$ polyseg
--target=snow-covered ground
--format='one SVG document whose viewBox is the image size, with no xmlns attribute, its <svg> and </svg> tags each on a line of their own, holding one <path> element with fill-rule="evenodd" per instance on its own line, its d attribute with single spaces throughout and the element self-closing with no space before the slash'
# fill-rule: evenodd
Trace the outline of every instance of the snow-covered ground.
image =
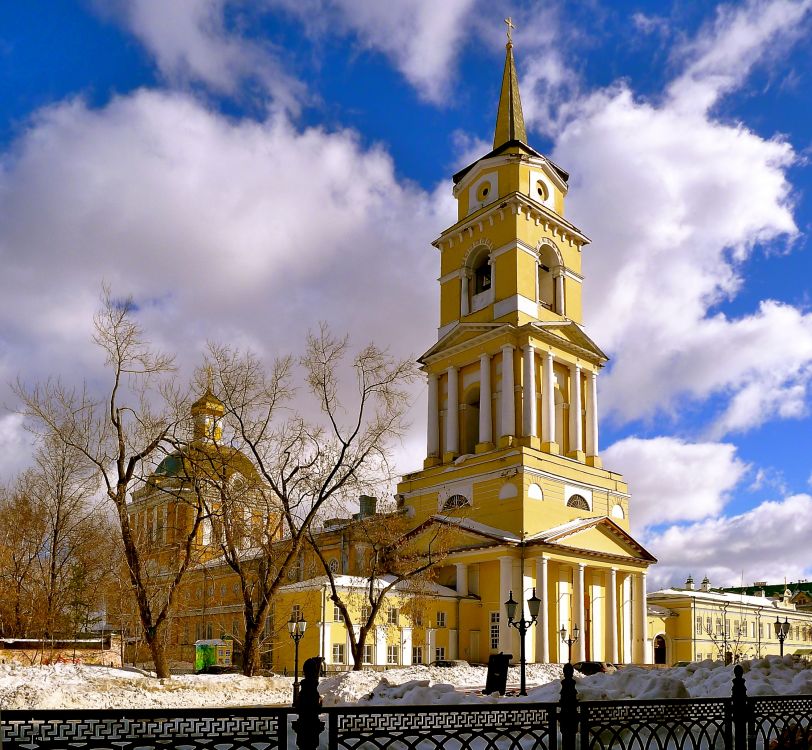
<svg viewBox="0 0 812 750">
<path fill-rule="evenodd" d="M 152 708 L 266 705 L 290 705 L 292 677 L 263 677 L 247 678 L 240 675 L 179 675 L 162 681 L 133 671 L 83 665 L 56 665 L 41 667 L 0 664 L 0 708 Z M 475 689 L 485 684 L 485 667 L 464 666 L 451 668 L 414 666 L 382 673 L 365 671 L 347 673 L 323 679 L 320 686 L 325 706 L 354 704 L 379 705 L 429 705 L 512 701 L 518 700 L 548 702 L 557 701 L 560 692 L 561 668 L 556 665 L 527 665 L 528 698 L 484 696 Z M 707 661 L 661 671 L 630 667 L 611 673 L 578 678 L 578 693 L 584 700 L 730 696 L 733 667 Z M 812 694 L 812 668 L 789 657 L 771 657 L 743 663 L 748 695 Z M 510 669 L 508 686 L 518 684 L 518 670 Z"/>
</svg>

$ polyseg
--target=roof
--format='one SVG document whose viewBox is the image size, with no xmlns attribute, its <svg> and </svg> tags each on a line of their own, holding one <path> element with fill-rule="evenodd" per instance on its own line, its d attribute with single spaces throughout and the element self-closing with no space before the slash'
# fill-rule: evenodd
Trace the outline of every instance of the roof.
<svg viewBox="0 0 812 750">
<path fill-rule="evenodd" d="M 509 40 L 506 46 L 506 55 L 495 129 L 493 146 L 495 150 L 504 143 L 515 141 L 527 142 L 527 138 L 520 98 L 518 82 L 513 53 L 513 43 Z"/>
<path fill-rule="evenodd" d="M 324 575 L 297 582 L 280 587 L 280 591 L 294 591 L 317 590 L 329 585 L 329 578 Z M 369 584 L 369 579 L 362 576 L 336 575 L 334 579 L 337 588 L 345 590 L 367 588 Z M 424 589 L 433 596 L 457 598 L 458 594 L 455 590 L 438 584 L 429 582 L 425 584 L 421 583 L 421 589 Z M 385 575 L 374 579 L 374 586 L 379 589 L 391 583 L 395 577 L 390 575 Z M 409 580 L 404 580 L 395 584 L 393 591 L 401 591 L 408 588 Z"/>
<path fill-rule="evenodd" d="M 659 597 L 663 598 L 674 597 L 687 597 L 705 601 L 735 603 L 745 604 L 753 606 L 778 608 L 779 601 L 761 596 L 754 596 L 717 590 L 705 591 L 698 589 L 687 589 L 667 588 L 648 593 L 649 598 Z"/>
<path fill-rule="evenodd" d="M 526 541 L 530 543 L 544 543 L 553 544 L 566 537 L 594 527 L 600 526 L 629 546 L 638 551 L 640 557 L 651 562 L 656 562 L 656 558 L 613 520 L 607 516 L 598 516 L 575 519 L 555 527 L 545 530 L 527 538 Z"/>
<path fill-rule="evenodd" d="M 456 173 L 452 177 L 454 184 L 459 183 L 473 167 L 481 161 L 497 156 L 511 149 L 516 149 L 530 156 L 544 159 L 558 174 L 566 184 L 569 178 L 569 173 L 554 162 L 522 141 L 518 140 L 511 140 L 501 145 L 473 162 Z"/>
</svg>

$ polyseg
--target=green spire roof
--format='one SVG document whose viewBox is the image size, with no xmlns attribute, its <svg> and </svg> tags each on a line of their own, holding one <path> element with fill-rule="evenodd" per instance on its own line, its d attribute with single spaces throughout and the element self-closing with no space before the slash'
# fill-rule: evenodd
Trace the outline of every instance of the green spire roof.
<svg viewBox="0 0 812 750">
<path fill-rule="evenodd" d="M 509 40 L 506 46 L 506 58 L 505 62 L 493 144 L 494 149 L 510 141 L 519 141 L 526 143 L 527 139 L 522 110 L 517 76 L 513 53 L 513 42 Z"/>
</svg>

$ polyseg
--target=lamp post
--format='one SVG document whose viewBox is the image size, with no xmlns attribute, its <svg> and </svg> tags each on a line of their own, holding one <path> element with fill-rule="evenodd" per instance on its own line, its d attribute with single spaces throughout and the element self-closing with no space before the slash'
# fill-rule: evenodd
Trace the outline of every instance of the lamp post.
<svg viewBox="0 0 812 750">
<path fill-rule="evenodd" d="M 559 634 L 563 643 L 566 643 L 568 647 L 568 663 L 571 663 L 571 655 L 572 645 L 579 639 L 579 629 L 577 623 L 576 623 L 571 634 L 568 637 L 566 626 L 562 624 Z"/>
<path fill-rule="evenodd" d="M 784 642 L 788 635 L 790 629 L 790 625 L 786 617 L 782 624 L 777 616 L 774 625 L 775 634 L 779 641 L 780 645 L 780 654 L 782 658 L 784 654 Z"/>
<path fill-rule="evenodd" d="M 541 601 L 536 595 L 534 586 L 532 595 L 527 602 L 530 619 L 515 619 L 518 603 L 513 598 L 511 589 L 509 599 L 505 604 L 508 620 L 508 625 L 517 629 L 520 635 L 520 672 L 521 676 L 520 685 L 520 696 L 526 696 L 526 668 L 525 645 L 525 635 L 530 628 L 537 620 Z"/>
<path fill-rule="evenodd" d="M 304 635 L 307 626 L 307 622 L 303 619 L 297 613 L 294 618 L 293 614 L 287 624 L 289 633 L 295 644 L 294 671 L 293 698 L 293 704 L 296 705 L 299 692 L 298 667 L 299 651 L 299 643 Z"/>
</svg>

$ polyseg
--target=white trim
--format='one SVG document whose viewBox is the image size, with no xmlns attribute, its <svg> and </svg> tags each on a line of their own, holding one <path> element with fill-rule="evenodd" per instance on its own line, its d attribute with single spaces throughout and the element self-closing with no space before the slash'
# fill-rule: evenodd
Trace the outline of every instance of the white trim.
<svg viewBox="0 0 812 750">
<path fill-rule="evenodd" d="M 493 303 L 494 293 L 493 283 L 490 288 L 478 294 L 472 295 L 471 302 L 471 313 L 477 312 L 483 309 Z"/>
<path fill-rule="evenodd" d="M 437 281 L 441 284 L 443 284 L 460 277 L 462 274 L 462 269 L 457 269 L 446 274 L 438 278 Z"/>
<path fill-rule="evenodd" d="M 503 316 L 512 312 L 522 312 L 537 318 L 538 316 L 538 304 L 534 301 L 522 295 L 515 294 L 494 304 L 494 318 L 498 318 Z"/>
</svg>

